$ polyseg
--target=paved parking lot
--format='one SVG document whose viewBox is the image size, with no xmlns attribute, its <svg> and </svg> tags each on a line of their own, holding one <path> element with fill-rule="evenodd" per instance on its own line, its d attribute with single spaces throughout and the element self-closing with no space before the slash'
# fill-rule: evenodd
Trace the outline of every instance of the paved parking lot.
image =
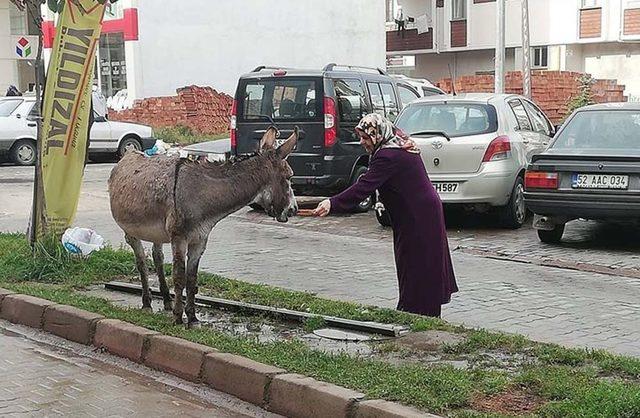
<svg viewBox="0 0 640 418">
<path fill-rule="evenodd" d="M 474 215 L 462 215 L 449 220 L 449 234 L 454 263 L 461 291 L 443 311 L 444 318 L 456 323 L 525 334 L 535 339 L 567 345 L 609 349 L 616 352 L 640 356 L 640 268 L 640 233 L 635 229 L 599 225 L 591 222 L 574 222 L 569 225 L 564 243 L 560 246 L 541 245 L 530 226 L 518 231 L 505 231 L 493 226 L 490 218 Z M 314 292 L 323 296 L 391 307 L 395 306 L 397 292 L 390 230 L 379 227 L 371 214 L 322 219 L 296 218 L 283 226 L 254 211 L 242 210 L 219 224 L 214 230 L 201 264 L 202 269 L 243 280 Z M 106 183 L 112 164 L 88 166 L 76 224 L 94 228 L 115 246 L 123 244 L 122 234 L 109 215 Z M 27 223 L 31 189 L 31 170 L 7 166 L 0 168 L 0 231 L 22 231 Z"/>
</svg>

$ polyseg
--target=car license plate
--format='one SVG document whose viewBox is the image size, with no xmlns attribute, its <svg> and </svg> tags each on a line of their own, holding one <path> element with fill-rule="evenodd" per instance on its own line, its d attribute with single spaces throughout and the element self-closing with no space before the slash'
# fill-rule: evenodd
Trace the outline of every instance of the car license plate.
<svg viewBox="0 0 640 418">
<path fill-rule="evenodd" d="M 434 187 L 438 193 L 447 194 L 456 193 L 458 190 L 459 184 L 457 183 L 434 183 Z"/>
<path fill-rule="evenodd" d="M 618 175 L 596 174 L 574 174 L 572 180 L 572 188 L 589 189 L 615 189 L 624 190 L 628 189 L 629 177 L 628 175 Z"/>
</svg>

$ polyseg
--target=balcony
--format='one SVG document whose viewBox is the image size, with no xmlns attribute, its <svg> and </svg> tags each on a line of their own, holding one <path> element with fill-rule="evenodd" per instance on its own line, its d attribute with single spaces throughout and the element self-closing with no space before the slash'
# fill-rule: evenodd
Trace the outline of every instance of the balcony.
<svg viewBox="0 0 640 418">
<path fill-rule="evenodd" d="M 430 28 L 428 32 L 419 34 L 417 29 L 413 28 L 406 29 L 403 33 L 393 29 L 388 28 L 386 35 L 386 47 L 387 53 L 393 53 L 410 51 L 433 50 L 433 28 Z"/>
</svg>

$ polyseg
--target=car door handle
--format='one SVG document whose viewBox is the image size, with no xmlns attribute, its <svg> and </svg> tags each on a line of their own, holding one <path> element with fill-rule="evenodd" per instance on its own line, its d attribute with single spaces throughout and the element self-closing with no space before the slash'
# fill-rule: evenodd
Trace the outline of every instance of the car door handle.
<svg viewBox="0 0 640 418">
<path fill-rule="evenodd" d="M 530 142 L 530 140 L 523 140 L 523 142 L 522 140 L 523 144 L 529 144 Z"/>
<path fill-rule="evenodd" d="M 28 123 L 27 126 L 30 127 L 35 127 L 37 126 L 36 123 Z"/>
</svg>

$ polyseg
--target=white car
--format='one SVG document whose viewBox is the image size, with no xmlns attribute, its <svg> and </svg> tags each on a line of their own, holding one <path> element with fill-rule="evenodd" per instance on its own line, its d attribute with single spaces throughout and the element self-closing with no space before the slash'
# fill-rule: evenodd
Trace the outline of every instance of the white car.
<svg viewBox="0 0 640 418">
<path fill-rule="evenodd" d="M 396 126 L 411 137 L 420 147 L 421 155 L 430 178 L 444 205 L 460 205 L 472 210 L 484 212 L 494 209 L 498 211 L 505 227 L 518 228 L 525 222 L 524 181 L 525 170 L 533 155 L 545 151 L 556 130 L 544 114 L 534 103 L 522 96 L 504 94 L 470 93 L 453 96 L 432 96 L 417 100 L 404 108 L 395 122 Z M 391 222 L 383 206 L 377 205 L 377 218 L 383 225 Z"/>
<path fill-rule="evenodd" d="M 38 112 L 35 108 L 35 97 L 0 97 L 0 154 L 8 155 L 11 160 L 19 165 L 33 165 L 36 158 L 36 120 Z M 145 150 L 152 147 L 155 143 L 152 128 L 144 125 L 120 122 L 112 122 L 94 113 L 94 121 L 90 134 L 90 140 L 89 155 L 93 157 L 100 156 L 107 154 L 121 156 L 128 150 Z"/>
</svg>

